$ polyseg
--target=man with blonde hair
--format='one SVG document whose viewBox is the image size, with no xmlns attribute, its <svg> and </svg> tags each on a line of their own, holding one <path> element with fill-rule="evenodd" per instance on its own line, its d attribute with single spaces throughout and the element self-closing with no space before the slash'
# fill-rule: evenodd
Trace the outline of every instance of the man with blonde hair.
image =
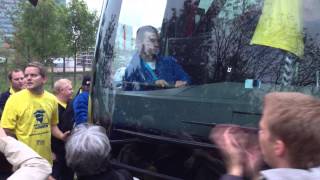
<svg viewBox="0 0 320 180">
<path fill-rule="evenodd" d="M 249 175 L 256 175 L 269 180 L 275 179 L 279 180 L 283 180 L 287 179 L 294 180 L 302 179 L 307 180 L 320 179 L 320 117 L 320 100 L 301 93 L 285 92 L 274 92 L 266 95 L 264 99 L 264 104 L 263 115 L 260 121 L 259 140 L 260 147 L 263 160 L 273 169 L 265 170 L 255 173 L 259 164 L 259 159 L 258 153 L 251 148 L 245 148 L 243 139 L 238 138 L 239 130 L 235 131 L 235 127 L 228 127 L 219 135 L 212 130 L 212 138 L 221 149 L 224 156 L 225 156 L 228 174 L 222 177 L 223 180 L 231 180 L 242 179 L 242 176 Z"/>
<path fill-rule="evenodd" d="M 72 102 L 71 104 L 72 98 L 73 90 L 71 81 L 67 79 L 58 79 L 54 84 L 53 91 L 57 99 L 58 103 L 59 122 L 58 125 L 59 129 L 63 132 L 71 131 L 73 124 L 73 111 L 69 112 L 72 110 Z M 71 168 L 66 165 L 64 141 L 58 139 L 52 136 L 52 145 L 51 143 L 53 153 L 54 153 L 56 158 L 53 162 L 53 166 L 52 175 L 56 180 L 73 180 L 74 174 Z"/>
</svg>

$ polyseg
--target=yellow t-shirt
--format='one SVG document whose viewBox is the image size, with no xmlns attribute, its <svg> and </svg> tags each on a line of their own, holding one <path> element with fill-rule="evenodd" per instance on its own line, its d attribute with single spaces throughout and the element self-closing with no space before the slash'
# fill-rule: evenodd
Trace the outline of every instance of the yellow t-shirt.
<svg viewBox="0 0 320 180">
<path fill-rule="evenodd" d="M 63 108 L 64 107 L 65 110 L 67 106 L 67 103 L 60 101 L 57 97 L 56 99 L 59 105 L 60 104 Z"/>
<path fill-rule="evenodd" d="M 251 44 L 263 45 L 271 47 L 277 48 L 288 51 L 302 58 L 304 52 L 303 33 L 303 22 L 302 7 L 301 0 L 265 0 L 263 10 L 251 42 Z"/>
<path fill-rule="evenodd" d="M 6 103 L 1 119 L 1 127 L 13 130 L 18 140 L 26 144 L 39 154 L 41 156 L 47 160 L 52 163 L 51 146 L 51 125 L 55 125 L 58 124 L 58 105 L 55 96 L 50 93 L 46 91 L 41 95 L 36 95 L 32 94 L 29 90 L 22 90 L 12 95 L 11 95 Z"/>
</svg>

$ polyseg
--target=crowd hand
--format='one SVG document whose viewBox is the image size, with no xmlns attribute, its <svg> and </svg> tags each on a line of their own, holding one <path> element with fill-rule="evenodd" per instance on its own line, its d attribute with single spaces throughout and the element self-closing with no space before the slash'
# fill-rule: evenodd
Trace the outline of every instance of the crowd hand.
<svg viewBox="0 0 320 180">
<path fill-rule="evenodd" d="M 187 83 L 186 81 L 176 81 L 175 86 L 175 88 L 184 87 L 188 84 Z"/>
<path fill-rule="evenodd" d="M 55 161 L 56 161 L 57 158 L 55 153 L 52 152 L 52 160 Z"/>
<path fill-rule="evenodd" d="M 252 177 L 256 176 L 261 164 L 262 160 L 257 138 L 257 136 L 245 132 L 239 127 L 233 125 L 229 126 L 224 125 L 220 126 L 218 125 L 217 127 L 213 128 L 210 134 L 210 140 L 214 142 L 220 149 L 225 160 L 227 167 L 228 173 L 232 175 L 240 176 L 244 176 L 244 175 Z"/>
<path fill-rule="evenodd" d="M 156 80 L 155 83 L 155 85 L 159 87 L 164 88 L 170 85 L 164 80 Z"/>
</svg>

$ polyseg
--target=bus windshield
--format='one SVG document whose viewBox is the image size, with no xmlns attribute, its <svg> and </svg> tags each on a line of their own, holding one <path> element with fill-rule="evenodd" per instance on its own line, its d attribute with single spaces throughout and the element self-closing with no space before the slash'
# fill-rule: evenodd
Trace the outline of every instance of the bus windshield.
<svg viewBox="0 0 320 180">
<path fill-rule="evenodd" d="M 120 122 L 137 129 L 153 128 L 165 130 L 166 133 L 197 134 L 193 128 L 179 123 L 195 121 L 218 123 L 232 123 L 248 126 L 256 126 L 260 116 L 263 95 L 271 91 L 298 91 L 314 95 L 319 93 L 320 48 L 320 1 L 316 0 L 179 0 L 172 1 L 165 0 L 108 0 L 105 4 L 101 19 L 96 48 L 94 71 L 93 99 L 94 119 L 107 121 Z M 199 132 L 206 138 L 209 128 L 205 130 L 200 128 Z"/>
</svg>

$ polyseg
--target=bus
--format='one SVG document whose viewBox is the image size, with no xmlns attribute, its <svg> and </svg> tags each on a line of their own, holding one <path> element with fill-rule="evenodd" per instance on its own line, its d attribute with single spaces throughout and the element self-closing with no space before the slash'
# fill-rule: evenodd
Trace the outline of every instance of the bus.
<svg viewBox="0 0 320 180">
<path fill-rule="evenodd" d="M 97 37 L 94 62 L 92 67 L 93 77 L 91 92 L 91 105 L 92 121 L 106 128 L 111 142 L 113 162 L 115 166 L 129 169 L 138 179 L 217 179 L 226 171 L 218 149 L 207 137 L 214 126 L 221 124 L 232 124 L 250 130 L 256 130 L 261 116 L 263 96 L 272 91 L 294 91 L 316 96 L 320 96 L 320 10 L 320 1 L 316 0 L 106 0 L 103 5 Z M 137 54 L 141 63 L 141 37 L 136 33 L 138 29 L 145 26 L 151 26 L 158 31 L 158 51 L 156 56 L 168 57 L 188 75 L 190 81 L 185 85 L 177 88 L 172 85 L 161 87 L 150 84 L 152 88 L 140 89 L 126 89 L 128 69 Z M 129 82 L 139 84 L 138 80 Z M 144 82 L 144 87 L 149 85 Z"/>
</svg>

